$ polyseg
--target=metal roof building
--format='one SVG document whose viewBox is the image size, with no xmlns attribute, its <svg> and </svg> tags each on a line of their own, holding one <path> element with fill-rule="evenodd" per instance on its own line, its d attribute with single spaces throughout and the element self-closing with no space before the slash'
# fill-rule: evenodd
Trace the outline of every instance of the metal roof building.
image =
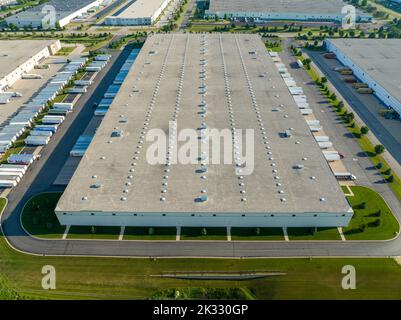
<svg viewBox="0 0 401 320">
<path fill-rule="evenodd" d="M 373 89 L 376 96 L 387 106 L 392 108 L 401 115 L 401 79 L 400 75 L 401 65 L 401 39 L 333 39 L 325 41 L 326 49 L 336 54 L 338 60 L 348 67 L 352 69 L 355 76 L 363 82 L 367 83 L 369 87 Z"/>
<path fill-rule="evenodd" d="M 117 12 L 117 14 L 107 17 L 104 22 L 107 25 L 150 25 L 154 23 L 160 15 L 170 2 L 172 0 L 133 0 L 130 5 L 123 10 Z"/>
<path fill-rule="evenodd" d="M 21 79 L 22 74 L 28 73 L 38 64 L 44 59 L 56 53 L 61 47 L 60 40 L 26 40 L 22 41 L 12 40 L 0 40 L 0 92 L 5 90 L 13 85 L 17 80 Z"/>
<path fill-rule="evenodd" d="M 352 216 L 352 211 L 341 190 L 307 124 L 259 36 L 255 35 L 201 34 L 150 35 L 103 120 L 55 210 L 62 225 L 172 226 L 346 226 Z M 155 134 L 162 142 L 165 133 L 167 153 L 154 152 Z M 215 132 L 223 133 L 222 149 L 215 149 Z M 197 150 L 187 160 L 185 151 L 188 146 Z M 291 130 L 291 138 L 284 137 L 282 133 Z M 242 136 L 236 134 L 239 129 L 243 129 Z M 224 158 L 224 152 L 228 152 L 229 159 Z M 243 143 L 247 148 L 240 152 Z"/>
<path fill-rule="evenodd" d="M 40 28 L 44 25 L 48 24 L 54 13 L 55 22 L 58 22 L 61 27 L 62 27 L 69 23 L 73 19 L 93 7 L 98 6 L 102 3 L 102 0 L 70 0 L 66 1 L 62 0 L 51 0 L 41 5 L 36 6 L 7 18 L 5 20 L 8 25 L 13 24 L 18 27 L 26 27 L 31 26 L 34 28 Z"/>
<path fill-rule="evenodd" d="M 341 22 L 345 16 L 342 12 L 343 7 L 347 5 L 343 0 L 255 0 L 210 0 L 210 4 L 209 9 L 205 11 L 206 16 L 213 17 L 217 16 L 221 18 L 226 16 L 234 18 L 252 18 L 262 20 L 288 20 L 311 21 L 328 21 Z M 357 21 L 364 22 L 372 21 L 372 16 L 357 11 Z"/>
</svg>

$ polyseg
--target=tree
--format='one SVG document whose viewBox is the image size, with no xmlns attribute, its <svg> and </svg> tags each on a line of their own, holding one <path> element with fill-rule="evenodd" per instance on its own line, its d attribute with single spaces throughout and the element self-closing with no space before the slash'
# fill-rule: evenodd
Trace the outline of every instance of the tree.
<svg viewBox="0 0 401 320">
<path fill-rule="evenodd" d="M 386 179 L 388 183 L 392 183 L 394 180 L 394 176 L 392 175 L 390 176 Z"/>
<path fill-rule="evenodd" d="M 353 121 L 355 117 L 354 113 L 350 112 L 351 113 L 347 113 L 346 116 L 345 114 L 347 122 L 350 122 L 348 123 L 352 122 L 352 119 Z"/>
<path fill-rule="evenodd" d="M 327 83 L 328 81 L 329 80 L 325 77 L 322 77 L 321 80 L 322 83 Z"/>
<path fill-rule="evenodd" d="M 376 145 L 374 149 L 376 154 L 377 155 L 381 154 L 385 151 L 385 147 L 384 146 L 379 144 L 380 145 Z"/>
<path fill-rule="evenodd" d="M 385 175 L 391 175 L 392 171 L 392 170 L 393 169 L 389 168 L 384 172 L 382 173 Z"/>
<path fill-rule="evenodd" d="M 360 130 L 360 131 L 362 135 L 366 135 L 369 131 L 369 128 L 366 126 L 362 126 Z"/>
</svg>

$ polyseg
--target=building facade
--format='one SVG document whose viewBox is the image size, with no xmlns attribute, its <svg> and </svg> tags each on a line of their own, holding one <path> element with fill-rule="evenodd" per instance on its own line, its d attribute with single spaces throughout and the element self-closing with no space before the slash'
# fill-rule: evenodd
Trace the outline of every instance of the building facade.
<svg viewBox="0 0 401 320">
<path fill-rule="evenodd" d="M 85 1 L 74 0 L 66 2 L 59 0 L 53 0 L 36 7 L 34 7 L 5 19 L 6 23 L 10 26 L 11 24 L 19 28 L 29 27 L 34 28 L 41 28 L 49 23 L 54 17 L 56 25 L 63 27 L 69 23 L 73 19 L 88 11 L 90 8 L 98 6 L 102 3 L 102 0 L 83 0 Z"/>
<path fill-rule="evenodd" d="M 146 25 L 150 25 L 154 23 L 159 17 L 163 11 L 168 5 L 172 0 L 157 0 L 145 1 L 139 0 L 132 3 L 133 4 L 124 10 L 121 14 L 113 16 L 114 15 L 105 18 L 104 25 L 121 26 L 129 26 Z"/>
<path fill-rule="evenodd" d="M 379 81 L 379 77 L 373 74 L 372 72 L 383 71 L 380 78 L 386 78 L 385 69 L 384 71 L 385 66 L 375 65 L 375 57 L 371 58 L 372 66 L 362 66 L 358 59 L 359 58 L 353 58 L 348 52 L 344 52 L 343 45 L 338 45 L 343 42 L 338 42 L 331 40 L 325 40 L 325 46 L 328 51 L 335 53 L 338 60 L 344 65 L 350 68 L 358 79 L 362 82 L 366 83 L 370 88 L 374 90 L 374 94 L 388 107 L 394 109 L 399 114 L 401 114 L 401 99 L 395 96 L 395 90 L 391 90 L 389 86 L 388 89 L 384 84 Z M 374 39 L 353 39 L 354 44 L 359 41 L 370 41 L 372 45 L 369 47 L 372 53 L 375 51 L 375 46 L 373 42 L 378 41 Z M 395 40 L 385 39 L 384 41 L 399 42 L 399 48 L 401 49 L 401 40 Z M 392 62 L 384 60 L 384 64 L 389 64 L 391 69 Z M 355 53 L 357 56 L 359 52 L 364 51 L 355 49 Z M 392 76 L 388 73 L 388 80 Z M 390 48 L 389 53 L 390 55 L 392 50 Z M 352 48 L 352 41 L 350 48 Z M 395 78 L 393 82 L 397 81 Z"/>
<path fill-rule="evenodd" d="M 47 45 L 44 45 L 42 49 L 38 52 L 31 52 L 29 58 L 10 72 L 2 76 L 0 80 L 0 92 L 5 91 L 10 87 L 17 81 L 20 80 L 23 74 L 31 72 L 36 65 L 40 64 L 41 61 L 50 56 L 58 52 L 61 48 L 61 44 L 59 40 L 57 40 L 52 43 Z M 0 43 L 6 47 L 8 41 L 1 41 Z"/>
</svg>

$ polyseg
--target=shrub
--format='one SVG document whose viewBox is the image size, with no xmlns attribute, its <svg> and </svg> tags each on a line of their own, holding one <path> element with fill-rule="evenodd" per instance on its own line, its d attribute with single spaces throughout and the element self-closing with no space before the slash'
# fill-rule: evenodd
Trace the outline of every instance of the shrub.
<svg viewBox="0 0 401 320">
<path fill-rule="evenodd" d="M 365 126 L 362 126 L 361 129 L 362 130 L 360 130 L 362 135 L 366 135 L 369 131 L 369 128 Z"/>
<path fill-rule="evenodd" d="M 373 228 L 378 227 L 379 227 L 381 223 L 381 220 L 379 219 L 378 219 L 374 220 L 375 221 L 369 223 L 368 226 L 370 227 L 375 227 Z"/>
<path fill-rule="evenodd" d="M 354 209 L 366 209 L 366 202 L 363 202 L 354 206 Z"/>
<path fill-rule="evenodd" d="M 383 163 L 379 162 L 376 166 L 376 168 L 380 170 L 381 169 L 383 168 Z"/>
<path fill-rule="evenodd" d="M 376 154 L 377 155 L 381 154 L 385 151 L 385 147 L 382 145 L 376 145 L 374 149 L 374 150 Z"/>
<path fill-rule="evenodd" d="M 207 234 L 207 229 L 206 228 L 202 228 L 201 233 L 202 236 L 206 236 Z"/>
<path fill-rule="evenodd" d="M 381 210 L 377 210 L 379 211 L 373 213 L 371 216 L 374 217 L 381 217 Z"/>
<path fill-rule="evenodd" d="M 386 179 L 388 183 L 392 183 L 394 180 L 394 176 L 392 175 L 390 176 Z"/>
</svg>

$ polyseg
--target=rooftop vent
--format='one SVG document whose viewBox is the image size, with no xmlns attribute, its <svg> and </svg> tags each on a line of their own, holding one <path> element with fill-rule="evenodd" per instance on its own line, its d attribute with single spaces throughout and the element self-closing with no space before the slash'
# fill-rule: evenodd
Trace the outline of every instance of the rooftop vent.
<svg viewBox="0 0 401 320">
<path fill-rule="evenodd" d="M 202 196 L 195 198 L 195 202 L 200 203 L 207 202 L 208 200 L 208 196 L 206 195 L 202 195 Z"/>
</svg>

